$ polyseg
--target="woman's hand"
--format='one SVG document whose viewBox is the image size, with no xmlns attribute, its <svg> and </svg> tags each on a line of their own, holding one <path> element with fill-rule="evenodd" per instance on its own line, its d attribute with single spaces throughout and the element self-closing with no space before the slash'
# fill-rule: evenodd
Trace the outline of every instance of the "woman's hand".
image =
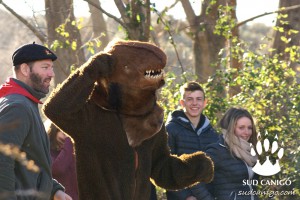
<svg viewBox="0 0 300 200">
<path fill-rule="evenodd" d="M 55 194 L 53 200 L 72 200 L 72 198 L 67 194 L 63 191 L 62 190 L 58 190 Z"/>
<path fill-rule="evenodd" d="M 197 200 L 197 198 L 193 196 L 190 196 L 185 199 L 187 200 Z"/>
</svg>

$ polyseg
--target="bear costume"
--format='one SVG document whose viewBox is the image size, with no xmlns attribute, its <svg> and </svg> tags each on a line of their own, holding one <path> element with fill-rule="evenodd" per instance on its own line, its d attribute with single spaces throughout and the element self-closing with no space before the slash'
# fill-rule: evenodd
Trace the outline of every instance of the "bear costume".
<svg viewBox="0 0 300 200">
<path fill-rule="evenodd" d="M 164 74 L 163 69 L 166 64 L 166 55 L 160 48 L 148 42 L 116 40 L 110 43 L 103 51 L 96 54 L 67 78 L 63 83 L 57 86 L 45 103 L 43 110 L 44 114 L 60 128 L 67 133 L 74 139 L 77 159 L 77 173 L 79 188 L 79 195 L 81 200 L 138 200 L 150 198 L 151 185 L 150 178 L 156 185 L 169 190 L 181 189 L 201 181 L 210 182 L 213 177 L 213 162 L 202 152 L 179 156 L 171 155 L 167 142 L 167 135 L 163 121 L 163 110 L 157 103 L 157 92 L 164 84 Z"/>
</svg>

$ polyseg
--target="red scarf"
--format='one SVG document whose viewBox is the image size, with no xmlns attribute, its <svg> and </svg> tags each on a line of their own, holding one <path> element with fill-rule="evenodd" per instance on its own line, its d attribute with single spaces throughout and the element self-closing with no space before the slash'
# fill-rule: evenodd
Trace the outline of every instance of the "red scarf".
<svg viewBox="0 0 300 200">
<path fill-rule="evenodd" d="M 42 102 L 27 91 L 14 81 L 12 80 L 14 79 L 10 78 L 4 84 L 0 86 L 0 98 L 12 94 L 20 94 L 24 96 L 25 96 L 31 100 L 36 103 L 42 104 Z"/>
</svg>

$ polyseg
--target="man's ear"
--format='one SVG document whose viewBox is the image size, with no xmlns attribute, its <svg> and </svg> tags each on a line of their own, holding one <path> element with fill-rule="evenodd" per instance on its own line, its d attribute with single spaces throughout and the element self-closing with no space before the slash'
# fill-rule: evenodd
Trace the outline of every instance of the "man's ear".
<svg viewBox="0 0 300 200">
<path fill-rule="evenodd" d="M 23 62 L 20 66 L 20 71 L 23 75 L 24 76 L 28 77 L 30 73 L 30 68 L 28 64 L 24 63 Z"/>
<path fill-rule="evenodd" d="M 208 102 L 208 101 L 205 97 L 204 102 L 204 107 L 206 107 Z"/>
<path fill-rule="evenodd" d="M 185 103 L 183 99 L 180 99 L 179 102 L 181 106 L 181 107 L 185 107 Z"/>
</svg>

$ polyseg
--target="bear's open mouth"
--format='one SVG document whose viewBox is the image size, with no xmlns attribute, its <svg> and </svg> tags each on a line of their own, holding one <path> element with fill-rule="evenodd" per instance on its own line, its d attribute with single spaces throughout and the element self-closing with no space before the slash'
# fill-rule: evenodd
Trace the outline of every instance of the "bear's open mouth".
<svg viewBox="0 0 300 200">
<path fill-rule="evenodd" d="M 144 76 L 146 79 L 156 79 L 163 78 L 164 72 L 162 69 L 157 69 L 159 70 L 149 70 L 145 71 Z"/>
</svg>

